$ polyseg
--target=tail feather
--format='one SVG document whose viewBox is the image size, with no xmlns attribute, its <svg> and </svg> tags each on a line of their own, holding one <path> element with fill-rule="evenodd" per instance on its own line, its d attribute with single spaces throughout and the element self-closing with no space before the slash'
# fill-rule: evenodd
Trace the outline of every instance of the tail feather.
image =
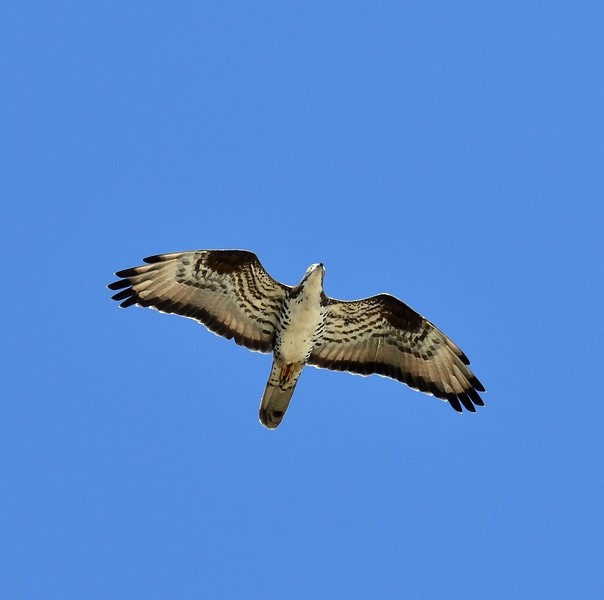
<svg viewBox="0 0 604 600">
<path fill-rule="evenodd" d="M 296 368 L 295 365 L 280 365 L 274 361 L 271 372 L 261 403 L 259 413 L 259 418 L 262 424 L 270 429 L 275 429 L 281 422 L 288 407 L 302 368 Z"/>
</svg>

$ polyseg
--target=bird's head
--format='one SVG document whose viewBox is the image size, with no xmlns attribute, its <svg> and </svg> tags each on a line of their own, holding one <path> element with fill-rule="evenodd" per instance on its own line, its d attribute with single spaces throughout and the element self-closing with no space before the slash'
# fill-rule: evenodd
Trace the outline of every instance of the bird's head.
<svg viewBox="0 0 604 600">
<path fill-rule="evenodd" d="M 304 276 L 303 281 L 314 279 L 318 279 L 322 286 L 325 272 L 325 269 L 323 263 L 315 263 L 308 267 Z"/>
</svg>

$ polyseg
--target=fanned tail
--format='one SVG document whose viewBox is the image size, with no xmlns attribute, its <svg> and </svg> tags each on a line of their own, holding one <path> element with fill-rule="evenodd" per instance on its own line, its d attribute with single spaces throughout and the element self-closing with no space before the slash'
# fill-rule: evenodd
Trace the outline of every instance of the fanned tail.
<svg viewBox="0 0 604 600">
<path fill-rule="evenodd" d="M 284 364 L 280 364 L 274 360 L 271 372 L 261 403 L 259 413 L 259 418 L 262 424 L 270 429 L 275 429 L 281 422 L 288 407 L 303 366 L 294 363 Z"/>
</svg>

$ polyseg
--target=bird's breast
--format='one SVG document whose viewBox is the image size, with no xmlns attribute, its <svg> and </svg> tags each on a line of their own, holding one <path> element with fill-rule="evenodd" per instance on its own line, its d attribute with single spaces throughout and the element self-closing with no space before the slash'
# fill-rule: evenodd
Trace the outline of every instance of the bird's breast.
<svg viewBox="0 0 604 600">
<path fill-rule="evenodd" d="M 322 328 L 325 314 L 319 299 L 311 299 L 302 294 L 296 297 L 288 299 L 284 304 L 277 332 L 277 338 L 275 348 L 275 356 L 288 363 L 293 362 L 306 362 L 315 343 L 316 339 Z"/>
</svg>

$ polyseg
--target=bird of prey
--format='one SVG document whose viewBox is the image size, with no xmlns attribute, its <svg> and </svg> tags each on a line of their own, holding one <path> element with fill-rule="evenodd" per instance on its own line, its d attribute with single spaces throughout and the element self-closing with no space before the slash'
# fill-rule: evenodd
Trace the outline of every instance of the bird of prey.
<svg viewBox="0 0 604 600">
<path fill-rule="evenodd" d="M 381 294 L 355 301 L 341 301 L 329 297 L 323 292 L 324 266 L 320 263 L 311 265 L 298 285 L 291 287 L 272 279 L 253 252 L 238 250 L 198 250 L 152 256 L 144 259 L 145 265 L 116 272 L 118 280 L 108 286 L 111 290 L 121 290 L 111 297 L 125 307 L 136 304 L 198 320 L 211 331 L 251 350 L 273 354 L 272 369 L 260 404 L 259 417 L 262 424 L 271 429 L 276 428 L 283 419 L 302 369 L 306 365 L 363 375 L 376 374 L 398 380 L 413 388 L 448 402 L 455 411 L 462 412 L 462 407 L 471 412 L 484 405 L 479 393 L 486 390 L 468 367 L 469 361 L 459 347 L 430 322 L 398 299 L 388 294 Z"/>
</svg>

